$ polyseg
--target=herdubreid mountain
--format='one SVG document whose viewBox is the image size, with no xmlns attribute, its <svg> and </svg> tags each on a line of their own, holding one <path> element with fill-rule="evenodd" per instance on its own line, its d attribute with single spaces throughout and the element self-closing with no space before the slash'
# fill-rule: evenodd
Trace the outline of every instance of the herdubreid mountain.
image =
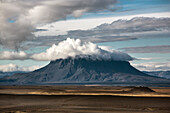
<svg viewBox="0 0 170 113">
<path fill-rule="evenodd" d="M 42 84 L 63 83 L 119 83 L 134 83 L 132 82 L 139 83 L 144 83 L 157 82 L 159 81 L 164 82 L 168 82 L 169 80 L 164 79 L 157 77 L 152 76 L 145 74 L 131 66 L 129 62 L 125 61 L 106 60 L 86 58 L 80 57 L 72 58 L 70 57 L 66 59 L 58 59 L 54 61 L 52 61 L 46 66 L 40 69 L 33 71 L 34 72 L 22 73 L 14 74 L 13 76 L 5 77 L 0 79 L 1 84 Z"/>
</svg>

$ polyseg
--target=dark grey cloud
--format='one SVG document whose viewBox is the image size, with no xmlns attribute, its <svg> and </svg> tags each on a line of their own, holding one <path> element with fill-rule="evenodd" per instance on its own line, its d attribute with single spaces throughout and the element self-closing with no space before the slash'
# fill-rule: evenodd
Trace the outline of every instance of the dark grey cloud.
<svg viewBox="0 0 170 113">
<path fill-rule="evenodd" d="M 48 47 L 52 45 L 53 44 L 57 44 L 62 41 L 66 39 L 67 38 L 59 38 L 56 36 L 41 36 L 37 37 L 31 40 L 32 41 L 27 41 L 21 44 L 20 47 L 22 50 L 27 50 L 31 48 L 41 47 L 45 47 L 48 46 Z"/>
<path fill-rule="evenodd" d="M 117 0 L 1 0 L 0 3 L 0 26 L 1 24 L 0 31 L 0 44 L 8 48 L 16 49 L 20 47 L 20 44 L 26 40 L 31 40 L 35 38 L 33 34 L 37 25 L 50 23 L 59 20 L 64 19 L 70 16 L 78 17 L 85 13 L 90 12 L 95 12 L 105 10 L 110 10 L 114 8 L 114 6 L 117 2 Z"/>
<path fill-rule="evenodd" d="M 84 41 L 90 41 L 94 43 L 109 42 L 119 41 L 130 40 L 134 40 L 138 38 L 144 37 L 146 38 L 161 37 L 165 37 L 170 36 L 170 32 L 169 22 L 170 18 L 151 18 L 141 17 L 137 17 L 130 20 L 119 20 L 115 21 L 110 24 L 103 24 L 95 28 L 87 30 L 74 30 L 68 31 L 67 35 L 49 36 L 40 36 L 34 39 L 28 43 L 24 43 L 22 47 L 25 49 L 29 49 L 30 47 L 43 46 L 50 46 L 53 44 L 58 44 L 58 42 L 62 41 L 68 38 L 68 37 L 73 38 L 78 38 Z M 145 29 L 146 23 L 150 28 Z M 156 22 L 158 27 L 155 28 L 155 26 Z M 134 27 L 137 26 L 138 24 L 138 27 Z M 153 20 L 154 22 L 151 21 Z M 133 22 L 134 20 L 134 24 Z"/>
<path fill-rule="evenodd" d="M 48 31 L 48 29 L 35 29 L 35 32 L 42 31 Z"/>
<path fill-rule="evenodd" d="M 131 47 L 121 48 L 119 49 L 125 51 L 123 52 L 132 53 L 170 53 L 170 45 L 159 45 L 157 46 L 150 46 L 136 47 Z"/>
<path fill-rule="evenodd" d="M 89 41 L 96 43 L 107 42 L 121 41 L 128 40 L 134 40 L 138 38 L 131 36 L 102 36 L 100 37 L 92 37 L 86 38 L 82 38 L 82 40 Z"/>
<path fill-rule="evenodd" d="M 90 41 L 97 42 L 104 40 L 105 41 L 116 41 L 125 40 L 129 40 L 141 37 L 143 36 L 143 37 L 148 35 L 149 36 L 156 34 L 156 36 L 165 35 L 169 35 L 168 33 L 170 30 L 170 18 L 158 18 L 140 17 L 136 17 L 129 20 L 121 20 L 114 21 L 110 24 L 103 24 L 96 27 L 92 29 L 86 30 L 74 30 L 68 31 L 67 35 L 61 35 L 57 37 L 62 38 L 67 38 L 65 37 L 76 38 L 89 39 Z"/>
<path fill-rule="evenodd" d="M 134 18 L 133 18 L 129 20 L 120 20 L 122 19 L 113 22 L 110 24 L 103 24 L 99 26 L 98 26 L 93 30 L 99 30 L 99 31 L 103 30 L 109 32 L 109 31 L 115 33 L 123 33 L 140 32 L 151 31 L 155 31 L 170 30 L 170 18 L 156 18 L 140 17 L 136 17 Z"/>
<path fill-rule="evenodd" d="M 38 37 L 37 37 L 34 39 L 30 41 L 26 41 L 25 43 L 21 44 L 20 48 L 22 48 L 22 50 L 26 50 L 30 48 L 40 47 L 44 46 L 48 46 L 48 47 L 52 45 L 53 44 L 57 44 L 62 41 L 68 38 L 69 37 L 51 36 L 40 36 Z M 88 42 L 89 41 L 94 43 L 109 42 L 119 41 L 130 40 L 134 40 L 138 38 L 131 36 L 106 36 L 106 37 L 104 36 L 102 37 L 88 37 L 84 38 L 80 37 L 81 40 L 84 41 Z M 74 39 L 76 39 L 75 37 Z"/>
</svg>

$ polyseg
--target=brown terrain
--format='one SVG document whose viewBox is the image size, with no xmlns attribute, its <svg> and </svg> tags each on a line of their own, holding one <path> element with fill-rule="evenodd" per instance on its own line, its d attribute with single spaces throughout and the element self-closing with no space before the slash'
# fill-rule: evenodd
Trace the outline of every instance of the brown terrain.
<svg viewBox="0 0 170 113">
<path fill-rule="evenodd" d="M 0 86 L 0 113 L 170 113 L 170 88 L 168 87 L 126 87 L 104 86 Z"/>
</svg>

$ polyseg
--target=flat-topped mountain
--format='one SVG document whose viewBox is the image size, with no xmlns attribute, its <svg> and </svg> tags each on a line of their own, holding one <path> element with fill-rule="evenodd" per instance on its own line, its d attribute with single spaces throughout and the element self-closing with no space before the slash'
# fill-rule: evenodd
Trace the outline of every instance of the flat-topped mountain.
<svg viewBox="0 0 170 113">
<path fill-rule="evenodd" d="M 164 81 L 168 81 L 168 80 L 157 77 L 155 77 L 145 74 L 131 66 L 129 62 L 125 61 L 106 60 L 98 59 L 93 59 L 89 57 L 78 57 L 74 58 L 68 57 L 70 58 L 62 59 L 58 59 L 54 61 L 52 61 L 46 66 L 32 72 L 26 73 L 22 73 L 14 74 L 13 76 L 2 78 L 0 82 L 2 83 L 9 82 L 7 83 L 18 84 L 40 84 L 61 83 L 102 83 L 113 82 L 111 83 L 118 82 L 122 82 L 120 83 L 126 82 L 130 83 L 134 82 L 138 82 L 142 83 Z"/>
</svg>

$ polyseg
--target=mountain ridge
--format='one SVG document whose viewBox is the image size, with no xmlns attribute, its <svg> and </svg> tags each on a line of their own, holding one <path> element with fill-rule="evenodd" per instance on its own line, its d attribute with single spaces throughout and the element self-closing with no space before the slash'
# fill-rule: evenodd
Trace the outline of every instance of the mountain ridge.
<svg viewBox="0 0 170 113">
<path fill-rule="evenodd" d="M 170 79 L 170 71 L 142 71 L 145 73 L 149 75 L 155 76 L 163 78 Z"/>
</svg>

